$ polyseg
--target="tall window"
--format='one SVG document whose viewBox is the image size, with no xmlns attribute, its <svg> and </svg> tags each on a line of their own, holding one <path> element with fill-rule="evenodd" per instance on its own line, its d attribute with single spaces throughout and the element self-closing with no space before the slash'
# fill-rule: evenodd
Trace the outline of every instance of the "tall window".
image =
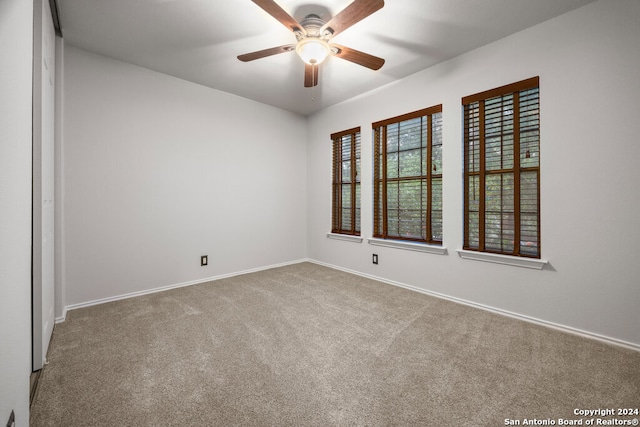
<svg viewBox="0 0 640 427">
<path fill-rule="evenodd" d="M 464 114 L 464 223 L 464 249 L 518 256 L 540 258 L 540 197 L 539 193 L 540 163 L 539 77 L 530 79 L 463 98 Z"/>
<path fill-rule="evenodd" d="M 360 127 L 330 135 L 333 141 L 333 183 L 332 233 L 360 235 Z"/>
<path fill-rule="evenodd" d="M 415 241 L 436 244 L 442 244 L 442 104 L 378 122 L 372 124 L 374 133 L 374 237 Z"/>
</svg>

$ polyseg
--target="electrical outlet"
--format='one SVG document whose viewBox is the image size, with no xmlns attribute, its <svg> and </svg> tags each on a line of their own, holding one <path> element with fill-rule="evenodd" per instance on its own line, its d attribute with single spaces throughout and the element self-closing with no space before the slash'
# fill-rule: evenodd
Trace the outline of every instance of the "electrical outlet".
<svg viewBox="0 0 640 427">
<path fill-rule="evenodd" d="M 372 260 L 373 264 L 378 264 L 378 256 L 377 254 L 373 254 L 372 256 Z"/>
<path fill-rule="evenodd" d="M 12 410 L 8 421 L 6 425 L 6 427 L 15 427 L 15 415 L 13 410 Z"/>
<path fill-rule="evenodd" d="M 205 255 L 201 256 L 201 266 L 207 266 L 208 264 L 208 255 Z"/>
</svg>

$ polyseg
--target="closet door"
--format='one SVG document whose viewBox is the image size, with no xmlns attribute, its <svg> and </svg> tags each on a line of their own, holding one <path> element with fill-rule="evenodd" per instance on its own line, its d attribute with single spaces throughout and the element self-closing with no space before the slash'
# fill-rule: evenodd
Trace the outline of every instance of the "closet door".
<svg viewBox="0 0 640 427">
<path fill-rule="evenodd" d="M 46 355 L 55 320 L 54 307 L 54 245 L 54 183 L 55 61 L 55 32 L 49 0 L 34 0 L 34 77 L 33 88 L 33 195 L 32 258 L 33 350 L 33 371 L 41 369 L 46 361 Z"/>
</svg>

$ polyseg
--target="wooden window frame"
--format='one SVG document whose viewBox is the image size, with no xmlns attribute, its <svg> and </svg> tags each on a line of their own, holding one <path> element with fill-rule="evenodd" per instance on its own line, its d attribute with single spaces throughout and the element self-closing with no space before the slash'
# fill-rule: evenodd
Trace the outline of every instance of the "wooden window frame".
<svg viewBox="0 0 640 427">
<path fill-rule="evenodd" d="M 540 161 L 539 154 L 540 150 L 539 125 L 539 76 L 462 98 L 464 117 L 464 234 L 463 249 L 473 251 L 505 255 L 541 259 L 540 194 Z M 486 217 L 487 213 L 486 200 L 486 177 L 491 175 L 504 177 L 513 174 L 513 250 L 498 250 L 486 247 Z M 488 170 L 486 165 L 485 102 L 495 98 L 513 95 L 513 129 L 512 133 L 513 143 L 513 163 L 512 167 Z M 520 108 L 520 97 L 522 92 L 537 89 L 537 117 L 538 129 L 537 149 L 538 157 L 537 166 L 521 166 L 521 137 L 520 122 L 522 118 Z M 536 253 L 522 253 L 521 248 L 522 244 L 521 235 L 523 224 L 521 220 L 521 176 L 526 173 L 536 175 L 536 240 L 535 245 Z M 472 177 L 477 177 L 478 199 L 478 214 L 477 247 L 470 243 L 471 230 L 470 191 Z M 478 142 L 479 166 L 477 171 L 473 169 L 474 160 L 470 158 L 470 145 L 472 140 Z M 477 104 L 477 136 L 475 132 L 476 128 L 471 123 L 470 112 L 472 104 Z M 504 231 L 501 224 L 500 233 L 502 237 Z M 506 134 L 500 133 L 501 139 Z"/>
<path fill-rule="evenodd" d="M 442 114 L 442 104 L 434 106 L 380 121 L 372 123 L 374 143 L 373 155 L 374 195 L 374 224 L 373 237 L 383 239 L 409 241 L 442 246 L 442 238 L 436 239 L 433 234 L 432 201 L 434 180 L 442 180 L 442 170 L 434 174 L 432 161 L 433 137 L 433 114 Z M 389 177 L 387 167 L 388 158 L 387 153 L 387 129 L 389 125 L 396 124 L 425 116 L 427 122 L 426 127 L 427 140 L 424 155 L 426 163 L 424 174 L 406 177 Z M 388 184 L 392 182 L 413 181 L 424 181 L 426 188 L 426 194 L 423 201 L 425 221 L 424 238 L 401 236 L 391 233 L 389 229 L 388 200 Z M 440 219 L 440 230 L 442 230 L 442 219 Z"/>
<path fill-rule="evenodd" d="M 360 158 L 361 136 L 361 128 L 358 127 L 331 134 L 333 145 L 332 188 L 332 223 L 331 232 L 335 234 L 343 234 L 357 236 L 361 234 L 359 217 L 360 213 L 360 201 L 358 197 L 358 191 L 360 188 L 360 177 L 358 171 L 357 162 Z M 345 182 L 342 172 L 342 139 L 346 136 L 351 136 L 350 153 L 350 166 L 351 176 Z M 349 184 L 351 197 L 350 202 L 351 209 L 350 222 L 350 227 L 346 228 L 342 221 L 343 217 L 343 206 L 342 187 Z"/>
</svg>

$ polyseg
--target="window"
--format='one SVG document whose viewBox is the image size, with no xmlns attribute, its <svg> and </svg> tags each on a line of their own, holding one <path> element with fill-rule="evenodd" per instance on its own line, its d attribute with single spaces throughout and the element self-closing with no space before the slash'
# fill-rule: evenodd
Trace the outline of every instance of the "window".
<svg viewBox="0 0 640 427">
<path fill-rule="evenodd" d="M 360 235 L 360 127 L 330 135 L 333 141 L 333 185 L 332 198 L 333 202 L 332 211 L 332 233 Z"/>
<path fill-rule="evenodd" d="M 464 249 L 525 257 L 540 258 L 540 197 L 539 193 L 540 171 L 539 77 L 526 80 L 463 98 L 464 118 Z"/>
<path fill-rule="evenodd" d="M 414 241 L 442 245 L 442 105 L 432 107 L 372 124 L 374 134 L 374 237 Z"/>
</svg>

